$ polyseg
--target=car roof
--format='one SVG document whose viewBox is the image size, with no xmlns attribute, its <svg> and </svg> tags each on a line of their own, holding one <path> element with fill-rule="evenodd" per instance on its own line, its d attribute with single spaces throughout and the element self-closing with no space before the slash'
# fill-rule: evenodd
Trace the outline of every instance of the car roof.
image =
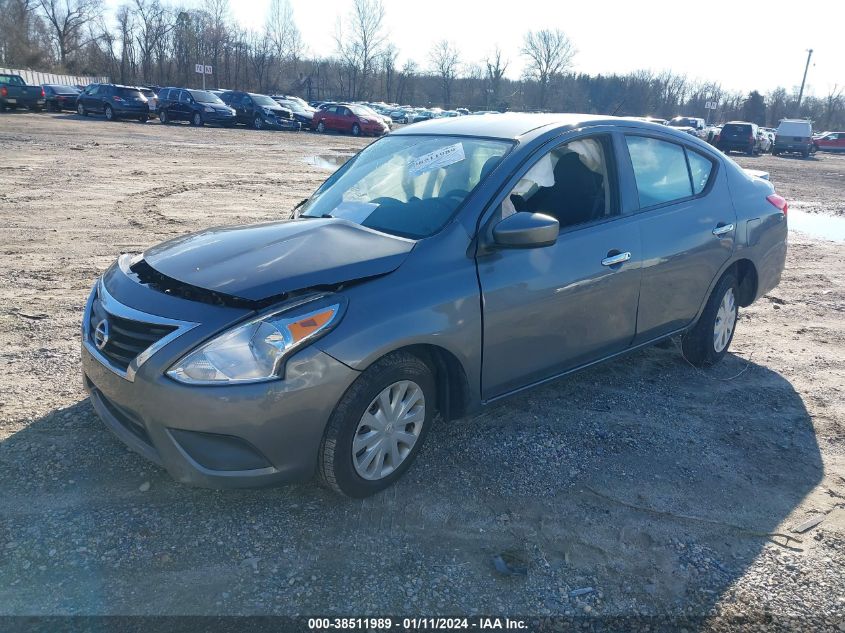
<svg viewBox="0 0 845 633">
<path fill-rule="evenodd" d="M 633 121 L 616 117 L 569 113 L 502 113 L 473 116 L 437 118 L 392 132 L 391 135 L 414 134 L 431 134 L 454 135 L 496 138 L 515 140 L 540 128 L 577 126 L 605 122 Z M 651 126 L 655 124 L 643 124 Z"/>
</svg>

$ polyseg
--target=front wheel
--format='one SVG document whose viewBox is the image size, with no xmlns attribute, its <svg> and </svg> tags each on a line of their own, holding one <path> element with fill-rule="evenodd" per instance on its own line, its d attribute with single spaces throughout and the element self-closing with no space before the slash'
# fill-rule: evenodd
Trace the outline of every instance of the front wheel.
<svg viewBox="0 0 845 633">
<path fill-rule="evenodd" d="M 696 325 L 682 336 L 682 354 L 692 364 L 699 367 L 707 367 L 719 362 L 727 352 L 733 337 L 738 316 L 737 291 L 737 282 L 733 273 L 726 273 L 715 287 Z"/>
<path fill-rule="evenodd" d="M 361 130 L 360 126 L 356 123 L 357 124 L 353 124 L 351 131 L 353 136 L 357 136 L 356 137 L 361 135 Z"/>
<path fill-rule="evenodd" d="M 321 481 L 337 492 L 351 497 L 362 498 L 377 493 L 397 481 L 411 465 L 423 443 L 434 416 L 436 397 L 435 381 L 431 369 L 420 358 L 405 352 L 397 352 L 384 357 L 361 374 L 338 403 L 328 423 L 319 452 L 319 473 Z"/>
<path fill-rule="evenodd" d="M 320 121 L 316 127 L 316 131 L 319 133 L 323 133 L 327 130 L 323 121 Z"/>
<path fill-rule="evenodd" d="M 87 116 L 88 114 L 83 104 L 78 102 L 77 107 L 77 111 L 78 115 L 83 116 Z"/>
<path fill-rule="evenodd" d="M 203 120 L 202 116 L 199 112 L 195 112 L 192 117 L 192 123 L 195 127 L 199 127 L 203 126 Z"/>
<path fill-rule="evenodd" d="M 104 110 L 105 118 L 110 121 L 116 120 L 115 119 L 115 117 L 114 112 L 112 107 L 107 105 Z"/>
<path fill-rule="evenodd" d="M 259 115 L 254 118 L 253 124 L 255 129 L 259 130 L 263 129 L 263 118 Z"/>
</svg>

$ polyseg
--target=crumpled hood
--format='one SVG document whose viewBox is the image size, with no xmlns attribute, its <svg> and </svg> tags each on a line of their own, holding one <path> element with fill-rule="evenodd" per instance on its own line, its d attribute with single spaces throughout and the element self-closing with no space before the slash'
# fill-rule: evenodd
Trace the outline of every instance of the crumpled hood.
<svg viewBox="0 0 845 633">
<path fill-rule="evenodd" d="M 390 273 L 401 265 L 415 245 L 413 240 L 392 236 L 337 218 L 306 218 L 254 225 L 215 228 L 167 241 L 146 251 L 142 257 L 153 269 L 166 276 L 187 284 L 244 299 L 258 301 L 272 296 L 316 286 L 331 285 Z"/>
</svg>

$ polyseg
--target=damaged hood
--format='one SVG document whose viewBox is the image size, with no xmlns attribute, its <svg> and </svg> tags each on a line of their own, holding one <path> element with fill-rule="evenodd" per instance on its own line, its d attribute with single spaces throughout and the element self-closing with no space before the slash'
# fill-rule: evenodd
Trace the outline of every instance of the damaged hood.
<svg viewBox="0 0 845 633">
<path fill-rule="evenodd" d="M 148 265 L 163 275 L 183 283 L 248 300 L 262 300 L 272 296 L 316 286 L 332 285 L 385 274 L 397 269 L 415 246 L 414 241 L 375 231 L 346 220 L 333 218 L 315 218 L 282 221 L 256 225 L 216 228 L 170 240 L 147 250 L 143 256 Z"/>
</svg>

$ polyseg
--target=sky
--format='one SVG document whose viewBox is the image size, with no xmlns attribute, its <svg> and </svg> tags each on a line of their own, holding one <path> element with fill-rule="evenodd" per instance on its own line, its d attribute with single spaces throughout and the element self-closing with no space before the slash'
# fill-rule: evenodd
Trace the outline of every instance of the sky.
<svg viewBox="0 0 845 633">
<path fill-rule="evenodd" d="M 456 45 L 464 62 L 481 63 L 497 43 L 511 63 L 506 75 L 517 79 L 525 62 L 519 52 L 524 32 L 541 28 L 562 29 L 577 48 L 573 70 L 593 74 L 624 73 L 640 69 L 686 73 L 690 78 L 719 81 L 725 89 L 767 93 L 779 85 L 790 89 L 800 85 L 809 47 L 814 50 L 807 80 L 809 93 L 824 97 L 834 85 L 845 86 L 845 0 L 753 0 L 707 0 L 674 4 L 659 2 L 532 0 L 384 0 L 386 32 L 400 50 L 400 63 L 410 58 L 427 68 L 429 51 L 435 42 L 445 38 Z M 289 0 L 309 54 L 325 56 L 333 53 L 336 18 L 347 15 L 353 0 Z M 232 13 L 244 28 L 262 30 L 270 0 L 230 0 Z M 201 6 L 201 0 L 187 0 L 190 6 Z M 115 7 L 121 0 L 107 0 Z"/>
</svg>

